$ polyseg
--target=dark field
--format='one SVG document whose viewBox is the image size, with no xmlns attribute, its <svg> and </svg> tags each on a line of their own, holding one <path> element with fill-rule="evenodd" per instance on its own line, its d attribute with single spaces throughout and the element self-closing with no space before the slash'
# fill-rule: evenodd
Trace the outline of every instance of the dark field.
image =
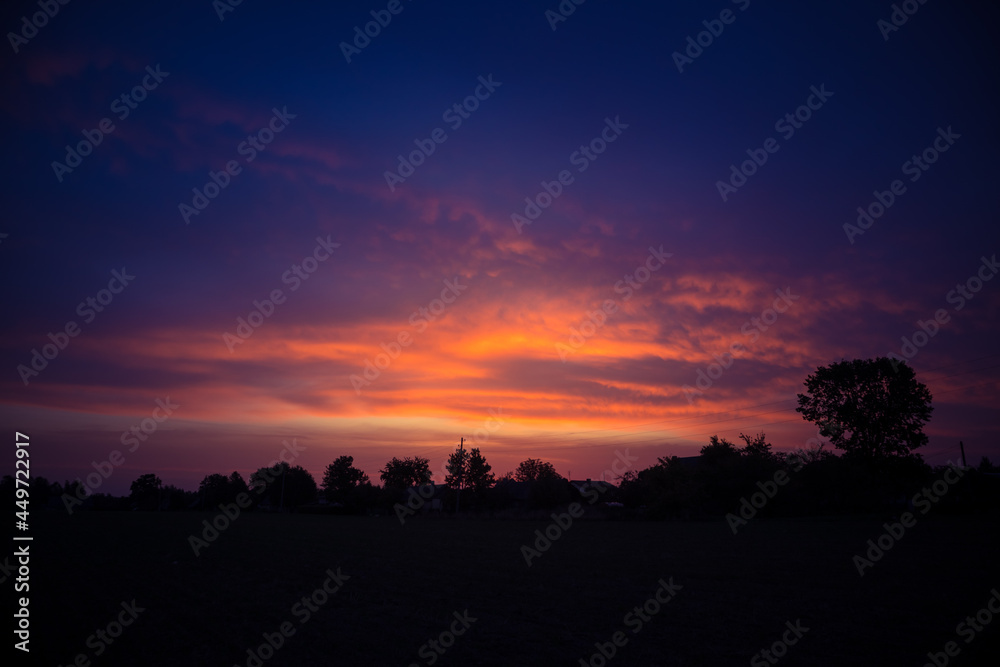
<svg viewBox="0 0 1000 667">
<path fill-rule="evenodd" d="M 999 517 L 923 516 L 884 557 L 860 577 L 851 559 L 881 534 L 886 517 L 753 520 L 734 536 L 724 522 L 578 521 L 528 568 L 519 550 L 546 521 L 410 519 L 404 527 L 394 518 L 243 514 L 196 558 L 187 540 L 211 514 L 95 512 L 74 514 L 34 513 L 31 580 L 32 656 L 35 664 L 68 665 L 82 652 L 96 665 L 247 665 L 247 651 L 289 621 L 296 631 L 264 665 L 428 665 L 436 654 L 420 647 L 440 635 L 466 608 L 475 621 L 433 665 L 579 665 L 621 630 L 627 639 L 608 665 L 748 665 L 754 655 L 781 638 L 787 620 L 810 629 L 778 663 L 788 665 L 924 665 L 928 651 L 942 651 L 946 641 L 957 641 L 962 653 L 949 664 L 996 664 L 1000 617 L 968 644 L 955 634 L 958 622 L 981 609 L 1000 582 Z M 304 623 L 292 605 L 323 585 L 326 570 L 339 568 L 350 580 Z M 108 625 L 133 598 L 144 611 L 98 658 L 87 637 Z M 670 578 L 683 588 L 635 633 L 624 617 Z"/>
</svg>

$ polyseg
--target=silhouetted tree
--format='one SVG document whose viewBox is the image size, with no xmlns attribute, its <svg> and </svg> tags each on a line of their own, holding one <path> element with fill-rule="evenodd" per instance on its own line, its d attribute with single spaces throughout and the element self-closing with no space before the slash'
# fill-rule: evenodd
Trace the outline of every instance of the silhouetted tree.
<svg viewBox="0 0 1000 667">
<path fill-rule="evenodd" d="M 158 507 L 159 503 L 160 491 L 162 487 L 162 481 L 154 474 L 151 473 L 142 475 L 132 482 L 130 488 L 130 498 L 139 509 L 153 509 Z"/>
<path fill-rule="evenodd" d="M 752 484 L 754 475 L 750 471 L 749 460 L 735 444 L 724 438 L 712 435 L 709 443 L 700 450 L 699 463 L 694 473 L 697 488 L 691 493 L 698 496 L 697 502 L 701 508 L 713 512 L 722 511 L 741 495 L 742 491 L 747 484 Z"/>
<path fill-rule="evenodd" d="M 626 505 L 634 507 L 645 506 L 649 516 L 656 518 L 663 518 L 687 513 L 693 509 L 699 499 L 699 485 L 692 470 L 688 467 L 676 456 L 658 458 L 658 463 L 641 471 L 628 471 L 623 475 L 620 487 L 620 496 Z"/>
<path fill-rule="evenodd" d="M 46 505 L 49 499 L 52 495 L 52 486 L 45 477 L 39 476 L 33 478 L 30 483 L 30 501 L 33 506 L 37 508 Z"/>
<path fill-rule="evenodd" d="M 745 446 L 739 451 L 741 455 L 751 460 L 766 463 L 776 462 L 778 458 L 776 454 L 772 452 L 772 445 L 766 441 L 766 435 L 762 432 L 753 437 L 740 433 L 740 438 L 745 442 Z"/>
<path fill-rule="evenodd" d="M 808 449 L 800 447 L 787 454 L 785 458 L 788 464 L 796 467 L 825 462 L 835 456 L 829 451 L 824 448 L 826 443 L 820 443 L 817 445 L 813 445 Z"/>
<path fill-rule="evenodd" d="M 447 473 L 445 477 L 445 484 L 453 489 L 458 490 L 465 489 L 468 485 L 468 468 L 470 457 L 470 451 L 463 448 L 456 448 L 455 452 L 449 455 L 446 465 Z"/>
<path fill-rule="evenodd" d="M 739 448 L 733 443 L 724 438 L 720 438 L 716 435 L 710 436 L 710 442 L 700 450 L 701 462 L 702 468 L 731 468 L 737 465 L 741 455 Z"/>
<path fill-rule="evenodd" d="M 86 488 L 79 479 L 71 481 L 68 480 L 63 483 L 63 494 L 65 494 L 77 498 L 85 498 L 87 495 Z"/>
<path fill-rule="evenodd" d="M 875 359 L 836 362 L 827 367 L 820 367 L 805 380 L 807 394 L 798 394 L 798 412 L 819 427 L 820 434 L 830 439 L 835 447 L 844 450 L 847 455 L 856 456 L 868 461 L 877 461 L 895 457 L 904 457 L 927 443 L 927 436 L 921 431 L 932 412 L 931 395 L 925 384 L 917 382 L 913 370 L 905 363 L 881 357 Z"/>
<path fill-rule="evenodd" d="M 380 471 L 380 477 L 386 488 L 398 490 L 431 482 L 431 473 L 428 459 L 417 456 L 400 459 L 393 457 Z"/>
<path fill-rule="evenodd" d="M 159 505 L 159 509 L 172 511 L 188 509 L 194 506 L 198 500 L 198 494 L 184 490 L 178 487 L 171 485 L 166 485 L 160 490 Z"/>
<path fill-rule="evenodd" d="M 473 448 L 470 452 L 466 474 L 467 476 L 466 486 L 472 489 L 477 493 L 483 492 L 490 488 L 494 485 L 495 481 L 491 466 L 486 460 L 478 448 Z"/>
<path fill-rule="evenodd" d="M 564 479 L 555 469 L 551 463 L 542 461 L 538 459 L 529 458 L 519 464 L 514 472 L 514 477 L 515 481 L 524 482 L 531 482 L 544 479 Z"/>
<path fill-rule="evenodd" d="M 242 476 L 238 471 L 234 471 L 229 478 L 229 488 L 234 497 L 242 493 L 249 493 L 249 488 L 246 482 Z"/>
<path fill-rule="evenodd" d="M 315 480 L 309 472 L 300 466 L 292 466 L 283 461 L 273 466 L 261 468 L 250 475 L 250 487 L 256 497 L 262 500 L 266 499 L 272 507 L 293 508 L 315 501 L 318 491 Z"/>
<path fill-rule="evenodd" d="M 214 508 L 221 503 L 226 502 L 231 502 L 229 495 L 229 480 L 225 475 L 216 473 L 208 475 L 199 483 L 199 493 L 201 496 L 203 507 L 207 509 Z"/>
<path fill-rule="evenodd" d="M 569 500 L 570 492 L 568 481 L 557 472 L 551 463 L 529 458 L 519 464 L 514 473 L 514 480 L 518 482 L 526 482 L 530 484 L 530 494 L 532 506 L 540 508 L 550 508 Z"/>
<path fill-rule="evenodd" d="M 234 471 L 229 477 L 219 473 L 207 475 L 200 483 L 198 492 L 201 498 L 201 506 L 206 509 L 214 509 L 220 504 L 234 502 L 239 494 L 248 492 L 248 487 L 240 474 Z"/>
<path fill-rule="evenodd" d="M 353 456 L 339 456 L 325 469 L 322 485 L 325 497 L 331 502 L 337 502 L 347 505 L 357 504 L 357 491 L 360 486 L 369 484 L 369 476 L 361 470 L 353 466 Z"/>
<path fill-rule="evenodd" d="M 478 448 L 467 450 L 457 448 L 449 457 L 446 466 L 447 473 L 445 479 L 445 484 L 456 493 L 452 495 L 456 501 L 455 504 L 458 508 L 457 498 L 457 491 L 466 490 L 468 495 L 462 494 L 461 507 L 480 507 L 487 497 L 486 492 L 494 486 L 495 480 L 492 469 Z"/>
</svg>

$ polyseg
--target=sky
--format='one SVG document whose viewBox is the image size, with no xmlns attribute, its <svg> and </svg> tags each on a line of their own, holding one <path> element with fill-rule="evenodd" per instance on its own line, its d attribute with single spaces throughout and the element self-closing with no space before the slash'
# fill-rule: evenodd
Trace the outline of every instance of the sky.
<svg viewBox="0 0 1000 667">
<path fill-rule="evenodd" d="M 817 432 L 794 411 L 807 374 L 838 360 L 900 355 L 934 395 L 926 461 L 956 460 L 960 440 L 971 462 L 1000 455 L 997 251 L 997 9 L 987 3 L 877 3 L 649 2 L 287 2 L 203 0 L 163 4 L 71 2 L 47 18 L 35 2 L 8 3 L 2 11 L 3 216 L 0 225 L 0 260 L 5 306 L 0 326 L 0 424 L 31 437 L 33 474 L 61 481 L 83 477 L 114 455 L 118 462 L 98 490 L 122 495 L 141 473 L 190 490 L 208 473 L 251 472 L 288 452 L 317 478 L 337 456 L 348 455 L 373 478 L 391 456 L 426 456 L 439 482 L 446 456 L 460 443 L 480 448 L 499 475 L 529 457 L 547 460 L 573 479 L 599 478 L 619 459 L 641 470 L 661 456 L 692 456 L 715 434 L 732 440 L 762 431 L 780 452 L 803 447 Z"/>
</svg>

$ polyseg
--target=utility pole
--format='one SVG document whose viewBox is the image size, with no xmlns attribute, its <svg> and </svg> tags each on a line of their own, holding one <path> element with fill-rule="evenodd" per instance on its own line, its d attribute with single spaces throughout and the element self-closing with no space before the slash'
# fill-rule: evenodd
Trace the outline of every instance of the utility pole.
<svg viewBox="0 0 1000 667">
<path fill-rule="evenodd" d="M 460 439 L 460 450 L 459 461 L 460 467 L 458 473 L 458 487 L 456 499 L 456 516 L 460 510 L 460 495 L 463 484 L 464 468 L 464 437 Z"/>
<path fill-rule="evenodd" d="M 967 467 L 965 454 L 964 449 L 964 445 L 962 441 L 959 442 L 961 452 L 962 460 L 963 467 Z"/>
</svg>

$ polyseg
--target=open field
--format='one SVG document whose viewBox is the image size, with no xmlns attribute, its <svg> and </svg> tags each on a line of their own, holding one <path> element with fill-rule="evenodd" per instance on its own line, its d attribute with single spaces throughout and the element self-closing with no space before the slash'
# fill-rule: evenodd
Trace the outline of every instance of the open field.
<svg viewBox="0 0 1000 667">
<path fill-rule="evenodd" d="M 427 665 L 432 652 L 417 652 L 467 609 L 475 622 L 434 665 L 578 665 L 620 629 L 628 640 L 609 665 L 742 665 L 781 637 L 787 620 L 810 628 L 781 661 L 783 665 L 923 665 L 929 652 L 957 639 L 963 651 L 954 664 L 984 664 L 1000 634 L 1000 618 L 968 644 L 954 634 L 957 622 L 981 609 L 1000 582 L 1000 517 L 925 516 L 862 578 L 851 559 L 882 533 L 884 517 L 753 520 L 734 536 L 724 522 L 662 522 L 578 521 L 528 568 L 519 550 L 546 522 L 417 518 L 403 526 L 394 518 L 243 514 L 196 558 L 187 540 L 212 515 L 191 513 L 77 513 L 36 512 L 31 570 L 33 659 L 68 666 L 82 652 L 96 665 L 247 665 L 247 651 L 289 621 L 296 631 L 265 665 Z M 122 603 L 134 600 L 145 611 L 97 658 L 88 637 L 117 617 Z M 636 633 L 624 617 L 669 578 L 684 588 Z M 322 585 L 328 568 L 350 577 L 305 623 L 292 605 Z"/>
</svg>

